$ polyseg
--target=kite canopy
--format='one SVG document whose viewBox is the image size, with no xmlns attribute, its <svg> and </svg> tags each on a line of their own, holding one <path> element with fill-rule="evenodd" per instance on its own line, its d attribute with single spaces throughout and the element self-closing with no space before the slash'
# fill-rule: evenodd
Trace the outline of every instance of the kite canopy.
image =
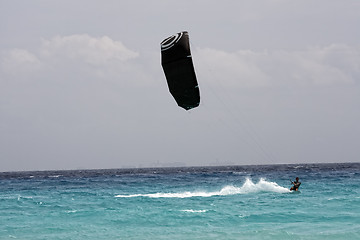
<svg viewBox="0 0 360 240">
<path fill-rule="evenodd" d="M 170 92 L 179 106 L 187 110 L 197 107 L 200 102 L 200 96 L 199 89 L 191 56 L 188 32 L 184 31 L 167 38 L 161 42 L 161 62 L 167 81 Z"/>
</svg>

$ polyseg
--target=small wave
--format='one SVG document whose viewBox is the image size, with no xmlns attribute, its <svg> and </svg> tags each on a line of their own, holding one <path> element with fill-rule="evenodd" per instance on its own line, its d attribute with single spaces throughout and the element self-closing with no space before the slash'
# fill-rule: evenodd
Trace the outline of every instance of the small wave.
<svg viewBox="0 0 360 240">
<path fill-rule="evenodd" d="M 265 179 L 261 178 L 258 183 L 255 183 L 248 177 L 242 187 L 231 186 L 227 186 L 223 187 L 220 191 L 210 192 L 196 191 L 198 192 L 189 192 L 191 191 L 176 193 L 159 193 L 143 194 L 121 195 L 117 195 L 114 197 L 121 198 L 143 197 L 158 198 L 180 198 L 201 197 L 224 196 L 228 195 L 245 194 L 261 192 L 289 193 L 291 191 L 288 189 L 280 186 L 276 183 L 267 181 Z"/>
<path fill-rule="evenodd" d="M 31 196 L 24 196 L 18 195 L 17 200 L 20 201 L 22 199 L 33 199 L 33 197 Z"/>
<path fill-rule="evenodd" d="M 68 210 L 64 212 L 68 213 L 76 213 L 78 211 L 76 210 Z"/>
<path fill-rule="evenodd" d="M 199 210 L 188 209 L 184 210 L 180 210 L 183 212 L 196 213 L 204 213 L 208 211 L 206 210 Z"/>
<path fill-rule="evenodd" d="M 64 176 L 62 175 L 50 175 L 47 177 L 52 178 L 58 178 Z"/>
</svg>

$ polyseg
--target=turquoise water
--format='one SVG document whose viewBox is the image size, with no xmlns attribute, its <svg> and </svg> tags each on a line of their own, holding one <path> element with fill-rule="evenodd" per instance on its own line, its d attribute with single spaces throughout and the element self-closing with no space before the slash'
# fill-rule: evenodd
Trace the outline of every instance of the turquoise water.
<svg viewBox="0 0 360 240">
<path fill-rule="evenodd" d="M 360 163 L 345 164 L 244 166 L 217 167 L 101 170 L 73 171 L 23 172 L 0 173 L 0 239 L 349 239 L 360 239 Z M 302 184 L 299 192 L 289 192 L 290 180 L 299 177 Z"/>
</svg>

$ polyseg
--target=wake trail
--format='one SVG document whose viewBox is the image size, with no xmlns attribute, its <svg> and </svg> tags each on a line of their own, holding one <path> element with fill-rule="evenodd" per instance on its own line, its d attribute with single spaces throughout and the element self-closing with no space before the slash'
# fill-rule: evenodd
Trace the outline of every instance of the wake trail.
<svg viewBox="0 0 360 240">
<path fill-rule="evenodd" d="M 244 184 L 240 187 L 233 186 L 231 185 L 223 187 L 221 190 L 212 192 L 200 191 L 193 191 L 195 192 L 187 191 L 175 193 L 167 193 L 161 192 L 155 193 L 141 194 L 119 195 L 114 196 L 120 198 L 145 197 L 154 198 L 180 198 L 201 197 L 224 196 L 230 195 L 245 194 L 264 192 L 285 193 L 289 193 L 290 190 L 279 185 L 275 182 L 266 181 L 266 180 L 262 178 L 256 183 L 252 182 L 251 178 L 247 178 Z"/>
</svg>

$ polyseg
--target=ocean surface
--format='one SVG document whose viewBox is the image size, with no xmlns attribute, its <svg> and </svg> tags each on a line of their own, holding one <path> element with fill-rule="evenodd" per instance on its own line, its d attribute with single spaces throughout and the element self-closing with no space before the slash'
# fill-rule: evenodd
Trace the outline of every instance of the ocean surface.
<svg viewBox="0 0 360 240">
<path fill-rule="evenodd" d="M 89 170 L 63 171 L 9 172 L 0 173 L 0 239 L 169 239 L 173 240 L 180 239 L 312 239 L 360 239 L 360 163 L 348 163 L 344 164 L 308 164 L 286 165 L 208 167 Z M 302 183 L 298 192 L 290 192 L 290 179 L 294 180 L 297 175 Z"/>
</svg>

